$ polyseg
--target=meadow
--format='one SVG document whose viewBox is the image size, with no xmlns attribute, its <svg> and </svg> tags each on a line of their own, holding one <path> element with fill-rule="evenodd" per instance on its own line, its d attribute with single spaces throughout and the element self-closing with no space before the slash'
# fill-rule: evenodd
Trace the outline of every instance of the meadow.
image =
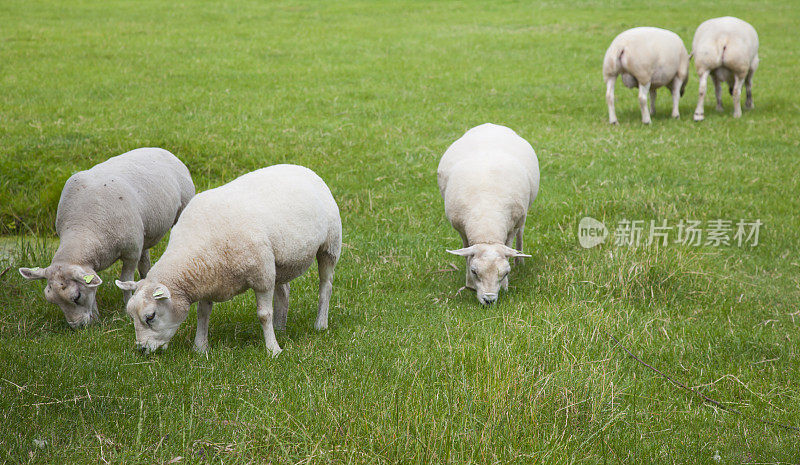
<svg viewBox="0 0 800 465">
<path fill-rule="evenodd" d="M 800 463 L 800 433 L 757 421 L 757 417 L 800 428 L 800 182 L 797 30 L 800 12 L 794 0 L 754 2 L 591 0 L 571 2 L 273 1 L 0 1 L 0 389 L 0 463 Z M 82 331 L 71 331 L 58 308 L 44 301 L 42 282 L 25 282 L 15 270 L 21 266 L 46 266 L 56 247 L 54 215 L 63 183 L 72 173 L 143 145 L 166 148 L 187 163 L 199 191 L 218 186 L 246 172 L 280 162 L 309 166 L 329 184 L 342 212 L 345 245 L 335 279 L 328 331 L 313 331 L 318 287 L 315 268 L 293 283 L 287 331 L 277 334 L 283 353 L 273 360 L 265 349 L 252 291 L 215 307 L 211 317 L 208 355 L 193 353 L 194 311 L 166 350 L 145 358 L 134 350 L 134 330 L 113 283 L 120 266 L 101 272 L 100 323 Z M 442 152 L 469 128 L 486 122 L 508 125 L 533 145 L 540 161 L 541 189 L 527 222 L 524 249 L 534 257 L 512 270 L 509 289 L 493 307 L 481 307 L 464 285 L 464 261 L 445 252 L 461 244 L 445 217 L 434 174 Z M 608 125 L 601 70 L 603 54 L 615 35 L 633 26 L 652 25 L 676 31 L 690 48 L 693 31 L 705 19 L 725 15 L 743 17 L 759 31 L 761 65 L 754 78 L 755 108 L 734 121 L 726 91 L 724 113 L 717 113 L 709 92 L 704 123 L 691 122 L 698 82 L 692 66 L 679 120 L 670 119 L 668 92 L 660 91 L 652 125 L 642 126 L 635 93 L 617 84 L 618 127 Z M 622 221 L 761 220 L 759 245 L 616 245 L 612 240 L 589 250 L 578 245 L 578 221 L 589 215 L 612 229 Z M 676 386 L 628 356 L 610 336 L 648 363 L 739 414 L 724 410 Z M 152 251 L 155 262 L 167 240 Z"/>
</svg>

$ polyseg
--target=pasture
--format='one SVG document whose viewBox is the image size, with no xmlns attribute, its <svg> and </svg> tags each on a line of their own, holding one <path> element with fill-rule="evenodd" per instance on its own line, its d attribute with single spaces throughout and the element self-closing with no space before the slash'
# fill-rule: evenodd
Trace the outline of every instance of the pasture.
<svg viewBox="0 0 800 465">
<path fill-rule="evenodd" d="M 800 433 L 759 422 L 756 417 L 800 428 L 800 164 L 797 31 L 800 13 L 794 0 L 763 3 L 673 0 L 654 5 L 631 1 L 515 2 L 107 1 L 5 0 L 0 5 L 0 314 L 0 462 L 22 463 L 800 463 Z M 44 301 L 42 282 L 25 282 L 15 270 L 21 266 L 47 266 L 55 248 L 54 215 L 63 183 L 72 173 L 143 145 L 166 148 L 187 163 L 199 191 L 220 185 L 246 172 L 275 163 L 295 163 L 314 169 L 329 185 L 342 213 L 345 246 L 335 277 L 328 331 L 315 333 L 317 286 L 316 267 L 293 283 L 287 331 L 277 334 L 283 353 L 274 360 L 265 349 L 252 291 L 213 308 L 207 356 L 193 353 L 194 311 L 166 350 L 145 358 L 134 350 L 134 330 L 114 283 L 120 265 L 100 273 L 100 325 L 72 332 L 58 308 Z M 525 228 L 525 251 L 534 257 L 512 270 L 509 289 L 493 307 L 481 307 L 464 285 L 464 260 L 444 252 L 461 244 L 445 218 L 435 169 L 445 148 L 469 128 L 485 122 L 507 125 L 531 143 L 540 159 L 541 187 Z M 761 64 L 754 80 L 755 108 L 734 121 L 726 88 L 724 113 L 715 112 L 710 82 L 704 123 L 691 122 L 699 85 L 692 65 L 679 121 L 669 118 L 669 94 L 661 89 L 652 125 L 642 126 L 635 92 L 617 83 L 618 126 L 609 126 L 601 71 L 603 54 L 616 34 L 633 26 L 648 25 L 672 29 L 690 48 L 693 31 L 705 18 L 738 15 L 759 31 Z M 589 215 L 613 230 L 622 220 L 665 221 L 761 220 L 759 245 L 615 245 L 612 240 L 589 250 L 578 245 L 578 222 Z M 727 411 L 677 387 L 629 357 L 608 334 L 646 362 L 740 414 Z M 166 238 L 153 253 L 154 262 L 164 249 Z"/>
</svg>

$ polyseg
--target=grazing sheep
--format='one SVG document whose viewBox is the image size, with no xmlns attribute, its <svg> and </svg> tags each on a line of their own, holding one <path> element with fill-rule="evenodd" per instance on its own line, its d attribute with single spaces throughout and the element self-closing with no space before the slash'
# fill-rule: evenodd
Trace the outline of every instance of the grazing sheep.
<svg viewBox="0 0 800 465">
<path fill-rule="evenodd" d="M 142 281 L 115 282 L 122 289 L 135 292 L 126 309 L 134 322 L 137 347 L 146 354 L 167 345 L 185 319 L 193 302 L 197 302 L 198 318 L 194 347 L 201 352 L 208 350 L 208 325 L 213 302 L 226 301 L 250 288 L 255 291 L 258 317 L 261 323 L 266 346 L 277 356 L 281 350 L 275 337 L 273 324 L 280 329 L 284 329 L 288 310 L 289 282 L 304 273 L 316 257 L 319 271 L 319 303 L 315 329 L 322 330 L 328 326 L 328 309 L 335 267 L 341 252 L 342 228 L 338 207 L 324 181 L 311 170 L 297 165 L 275 165 L 246 174 L 223 186 L 200 193 L 191 201 L 172 230 L 166 251 Z"/>
<path fill-rule="evenodd" d="M 679 119 L 679 99 L 683 95 L 688 78 L 689 56 L 680 37 L 671 31 L 652 27 L 638 27 L 622 32 L 613 40 L 605 55 L 603 66 L 603 73 L 606 85 L 606 96 L 610 124 L 618 124 L 615 109 L 614 89 L 617 76 L 621 74 L 624 85 L 630 88 L 638 87 L 638 96 L 643 124 L 649 124 L 655 111 L 656 89 L 666 85 L 672 94 L 673 107 L 671 116 Z M 648 92 L 650 99 L 650 110 L 647 106 Z"/>
<path fill-rule="evenodd" d="M 141 278 L 146 275 L 150 267 L 149 251 L 170 229 L 196 191 L 189 172 L 181 161 L 168 151 L 157 148 L 140 148 L 112 158 L 89 169 L 74 174 L 66 182 L 59 202 L 56 220 L 56 230 L 60 238 L 60 244 L 48 268 L 19 268 L 21 275 L 28 279 L 46 279 L 45 296 L 48 301 L 58 305 L 72 328 L 85 327 L 91 320 L 99 318 L 96 300 L 96 290 L 102 282 L 96 272 L 106 269 L 118 260 L 122 260 L 121 280 L 132 280 L 137 266 Z M 126 304 L 131 294 L 125 291 L 124 299 Z"/>
<path fill-rule="evenodd" d="M 537 157 L 531 145 L 507 127 L 491 124 L 484 124 L 469 130 L 449 147 L 441 158 L 437 171 L 438 183 L 445 205 L 445 213 L 451 224 L 461 236 L 463 248 L 447 252 L 466 257 L 466 287 L 475 290 L 478 300 L 485 305 L 496 302 L 500 287 L 507 291 L 509 267 L 508 258 L 517 257 L 515 263 L 522 263 L 522 257 L 531 257 L 522 253 L 523 232 L 528 209 L 537 196 L 539 185 L 539 171 Z M 510 247 L 516 237 L 516 250 Z"/>
<path fill-rule="evenodd" d="M 693 40 L 692 47 L 696 70 L 699 77 L 699 90 L 698 103 L 694 115 L 694 121 L 702 121 L 704 117 L 704 104 L 708 75 L 712 77 L 715 89 L 717 111 L 723 111 L 721 96 L 721 82 L 726 81 L 733 99 L 733 117 L 738 118 L 742 114 L 740 102 L 742 84 L 746 84 L 746 109 L 754 108 L 752 96 L 752 78 L 759 64 L 758 51 L 759 42 L 757 33 L 749 23 L 734 17 L 720 17 L 705 21 L 697 28 Z"/>
</svg>

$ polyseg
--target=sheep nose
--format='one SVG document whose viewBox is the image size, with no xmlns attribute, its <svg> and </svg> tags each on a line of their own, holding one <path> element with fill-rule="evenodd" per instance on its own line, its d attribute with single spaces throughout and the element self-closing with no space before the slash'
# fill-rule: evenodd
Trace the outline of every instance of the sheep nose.
<svg viewBox="0 0 800 465">
<path fill-rule="evenodd" d="M 495 303 L 497 301 L 498 295 L 495 293 L 487 293 L 483 295 L 483 300 L 486 305 Z"/>
</svg>

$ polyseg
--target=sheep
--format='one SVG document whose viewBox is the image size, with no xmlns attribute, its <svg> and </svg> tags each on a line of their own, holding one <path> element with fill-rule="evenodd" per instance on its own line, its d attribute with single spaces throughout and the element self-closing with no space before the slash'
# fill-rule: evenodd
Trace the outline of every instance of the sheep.
<svg viewBox="0 0 800 465">
<path fill-rule="evenodd" d="M 603 73 L 606 85 L 606 100 L 608 107 L 609 121 L 612 125 L 618 123 L 615 111 L 614 89 L 617 76 L 621 74 L 624 85 L 630 88 L 638 87 L 638 96 L 643 124 L 651 123 L 651 115 L 655 113 L 656 89 L 666 85 L 672 95 L 672 118 L 679 118 L 679 99 L 684 93 L 688 77 L 689 56 L 680 37 L 671 31 L 652 27 L 638 27 L 622 32 L 613 40 L 605 55 L 603 65 Z M 648 93 L 650 98 L 649 112 L 647 107 Z"/>
<path fill-rule="evenodd" d="M 515 257 L 515 263 L 520 265 L 523 257 L 531 257 L 522 253 L 524 228 L 528 210 L 535 199 L 539 188 L 539 172 L 537 156 L 530 144 L 507 127 L 491 124 L 483 124 L 469 130 L 446 150 L 439 163 L 437 173 L 439 189 L 444 200 L 446 217 L 462 239 L 462 248 L 448 252 L 466 258 L 466 287 L 475 290 L 480 304 L 487 305 L 496 302 L 500 288 L 508 290 L 509 258 Z M 510 246 L 516 237 L 516 250 Z"/>
<path fill-rule="evenodd" d="M 137 348 L 146 355 L 161 347 L 166 348 L 179 327 L 186 318 L 192 303 L 197 302 L 197 329 L 194 341 L 195 351 L 208 351 L 208 325 L 213 303 L 226 301 L 250 289 L 255 291 L 257 315 L 261 324 L 266 347 L 275 357 L 282 351 L 275 337 L 275 328 L 284 330 L 288 310 L 289 282 L 304 273 L 316 257 L 319 273 L 319 299 L 315 330 L 328 328 L 328 310 L 335 267 L 341 253 L 342 227 L 338 207 L 326 183 L 310 169 L 295 165 L 274 165 L 245 174 L 223 186 L 200 193 L 189 204 L 172 230 L 166 250 L 145 279 L 135 282 L 116 281 L 117 287 L 134 293 L 126 308 L 135 326 Z"/>
<path fill-rule="evenodd" d="M 754 108 L 752 96 L 752 78 L 759 64 L 758 49 L 759 44 L 757 32 L 749 23 L 734 17 L 720 17 L 705 21 L 697 29 L 693 38 L 692 51 L 699 80 L 699 91 L 698 102 L 693 119 L 698 122 L 704 120 L 704 102 L 707 85 L 707 79 L 710 74 L 714 83 L 717 111 L 723 111 L 721 96 L 721 82 L 726 81 L 733 99 L 733 117 L 738 118 L 742 114 L 740 102 L 742 83 L 746 85 L 746 109 Z"/>
<path fill-rule="evenodd" d="M 145 277 L 150 267 L 149 249 L 158 243 L 176 221 L 196 190 L 188 169 L 181 161 L 168 151 L 158 148 L 139 148 L 111 158 L 87 170 L 75 173 L 65 183 L 57 209 L 56 228 L 61 243 L 47 268 L 19 268 L 20 275 L 30 280 L 47 279 L 47 284 L 44 290 L 46 301 L 59 305 L 72 329 L 79 329 L 100 318 L 96 301 L 96 292 L 102 281 L 97 273 L 109 267 L 118 260 L 122 261 L 121 280 L 132 280 L 137 267 L 141 277 Z M 126 304 L 131 293 L 125 292 L 123 298 Z"/>
</svg>

